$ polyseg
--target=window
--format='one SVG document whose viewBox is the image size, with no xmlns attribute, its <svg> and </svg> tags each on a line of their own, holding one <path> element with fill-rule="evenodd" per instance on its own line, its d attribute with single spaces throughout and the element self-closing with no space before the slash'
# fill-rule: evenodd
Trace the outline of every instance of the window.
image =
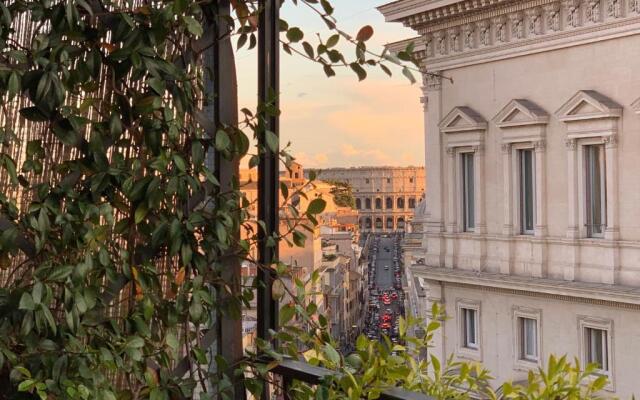
<svg viewBox="0 0 640 400">
<path fill-rule="evenodd" d="M 475 191 L 474 184 L 474 153 L 461 153 L 462 161 L 462 196 L 463 218 L 463 225 L 464 231 L 473 232 L 475 225 L 475 202 L 474 195 Z"/>
<path fill-rule="evenodd" d="M 365 198 L 365 208 L 367 209 L 371 209 L 371 199 L 367 198 L 366 200 Z"/>
<path fill-rule="evenodd" d="M 534 157 L 532 149 L 518 150 L 519 166 L 520 171 L 519 175 L 520 219 L 520 234 L 534 234 L 534 228 L 535 193 L 534 188 Z"/>
<path fill-rule="evenodd" d="M 375 223 L 375 228 L 378 229 L 382 229 L 383 227 L 383 223 L 381 218 L 376 218 Z"/>
<path fill-rule="evenodd" d="M 404 209 L 404 198 L 400 197 L 397 200 L 397 208 L 402 209 Z"/>
<path fill-rule="evenodd" d="M 386 221 L 386 225 L 387 229 L 393 229 L 393 219 L 394 218 L 388 217 Z"/>
<path fill-rule="evenodd" d="M 387 183 L 391 183 L 391 179 L 389 178 L 387 178 L 386 181 Z"/>
<path fill-rule="evenodd" d="M 387 197 L 386 200 L 386 209 L 392 209 L 393 207 L 393 199 L 391 197 Z"/>
<path fill-rule="evenodd" d="M 378 209 L 382 209 L 382 200 L 380 198 L 376 198 L 375 201 L 375 208 Z"/>
<path fill-rule="evenodd" d="M 604 145 L 600 144 L 584 146 L 585 180 L 586 219 L 587 237 L 602 237 L 604 233 L 604 229 L 606 225 L 606 189 L 605 172 Z"/>
<path fill-rule="evenodd" d="M 614 380 L 615 376 L 614 372 L 613 353 L 613 321 L 608 319 L 589 317 L 578 317 L 581 360 L 582 365 L 595 364 L 599 374 L 605 375 L 609 378 L 609 382 L 605 389 L 608 390 L 613 390 L 615 384 Z"/>
<path fill-rule="evenodd" d="M 355 202 L 356 208 L 357 210 L 361 209 L 361 200 L 360 198 L 356 198 Z"/>
<path fill-rule="evenodd" d="M 416 201 L 415 198 L 409 198 L 408 201 L 408 207 L 411 209 L 415 208 Z"/>
<path fill-rule="evenodd" d="M 519 337 L 520 340 L 519 345 L 519 355 L 520 359 L 530 361 L 538 361 L 538 328 L 536 319 L 524 317 L 518 317 Z"/>
<path fill-rule="evenodd" d="M 462 342 L 462 346 L 466 348 L 473 349 L 479 349 L 478 338 L 478 314 L 476 309 L 466 308 L 461 308 Z"/>
<path fill-rule="evenodd" d="M 534 309 L 526 307 L 515 306 L 513 309 L 514 359 L 514 368 L 520 370 L 528 370 L 535 369 L 541 366 L 541 349 L 542 345 L 540 324 L 542 312 L 538 309 Z"/>
<path fill-rule="evenodd" d="M 413 183 L 414 182 L 414 178 L 412 177 L 410 177 L 409 180 L 410 183 Z"/>
<path fill-rule="evenodd" d="M 367 177 L 365 180 L 365 184 L 366 182 L 367 184 L 371 182 L 370 181 Z"/>
<path fill-rule="evenodd" d="M 608 332 L 603 329 L 589 327 L 585 327 L 584 329 L 585 357 L 585 362 L 589 364 L 596 364 L 599 371 L 606 372 L 609 370 L 608 359 Z"/>
</svg>

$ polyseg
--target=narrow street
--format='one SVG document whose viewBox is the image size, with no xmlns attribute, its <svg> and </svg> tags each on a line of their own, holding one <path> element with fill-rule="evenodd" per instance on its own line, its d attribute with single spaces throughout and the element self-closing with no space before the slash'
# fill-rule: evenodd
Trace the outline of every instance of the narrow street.
<svg viewBox="0 0 640 400">
<path fill-rule="evenodd" d="M 381 339 L 381 335 L 386 335 L 394 342 L 398 342 L 399 326 L 399 318 L 404 315 L 404 294 L 401 283 L 403 270 L 400 243 L 401 238 L 399 234 L 391 233 L 387 234 L 380 234 L 375 236 L 369 262 L 369 289 L 370 293 L 365 331 L 368 337 Z"/>
</svg>

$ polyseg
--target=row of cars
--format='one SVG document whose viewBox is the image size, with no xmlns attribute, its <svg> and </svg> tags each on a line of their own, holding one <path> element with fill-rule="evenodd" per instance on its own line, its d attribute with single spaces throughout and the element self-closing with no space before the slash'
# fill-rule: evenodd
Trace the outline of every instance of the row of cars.
<svg viewBox="0 0 640 400">
<path fill-rule="evenodd" d="M 393 343 L 397 343 L 399 339 L 399 318 L 404 315 L 404 294 L 401 283 L 402 275 L 401 250 L 401 237 L 397 235 L 383 235 L 374 237 L 370 254 L 369 273 L 369 300 L 365 332 L 370 339 L 380 339 L 382 335 L 388 336 Z M 392 279 L 389 281 L 390 263 L 393 267 Z M 376 279 L 378 273 L 385 274 L 384 279 Z M 378 282 L 383 282 L 379 286 Z M 379 262 L 383 268 L 378 265 Z"/>
</svg>

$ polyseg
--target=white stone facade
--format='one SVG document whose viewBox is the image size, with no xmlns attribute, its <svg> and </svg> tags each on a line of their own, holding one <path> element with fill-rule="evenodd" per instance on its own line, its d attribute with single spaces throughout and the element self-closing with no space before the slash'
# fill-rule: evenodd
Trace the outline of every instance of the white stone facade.
<svg viewBox="0 0 640 400">
<path fill-rule="evenodd" d="M 609 392 L 625 397 L 640 393 L 635 371 L 640 351 L 640 121 L 640 57 L 635 55 L 640 46 L 640 0 L 495 1 L 400 0 L 379 8 L 389 21 L 400 22 L 415 29 L 421 36 L 414 40 L 416 53 L 425 67 L 424 94 L 427 185 L 425 213 L 414 220 L 422 222 L 421 250 L 411 247 L 412 271 L 428 288 L 428 302 L 443 302 L 450 317 L 434 350 L 442 356 L 453 353 L 460 357 L 480 360 L 501 380 L 526 378 L 526 370 L 542 364 L 550 354 L 567 354 L 585 361 L 596 358 L 610 379 Z M 528 360 L 523 355 L 522 326 L 537 333 L 528 346 L 538 353 Z M 477 323 L 477 339 L 461 318 Z M 472 169 L 462 170 L 465 153 L 473 159 Z M 478 340 L 477 348 L 463 346 L 465 341 Z M 525 153 L 530 157 L 528 173 L 522 162 Z M 407 43 L 391 45 L 398 49 Z"/>
</svg>

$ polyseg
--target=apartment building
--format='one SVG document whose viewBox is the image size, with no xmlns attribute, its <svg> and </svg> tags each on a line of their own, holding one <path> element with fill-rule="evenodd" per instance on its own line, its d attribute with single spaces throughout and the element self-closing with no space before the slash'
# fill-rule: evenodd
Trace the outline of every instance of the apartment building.
<svg viewBox="0 0 640 400">
<path fill-rule="evenodd" d="M 445 320 L 433 351 L 442 358 L 449 354 L 483 362 L 500 381 L 525 379 L 528 371 L 543 365 L 551 354 L 575 356 L 583 363 L 596 363 L 599 374 L 609 377 L 608 393 L 626 397 L 640 393 L 635 370 L 640 351 L 640 160 L 640 57 L 634 56 L 640 45 L 640 0 L 496 1 L 399 0 L 380 7 L 386 19 L 412 28 L 420 35 L 413 40 L 415 55 L 423 64 L 423 96 L 426 148 L 427 187 L 425 207 L 415 216 L 414 225 L 420 225 L 419 235 L 412 235 L 410 254 L 412 274 L 427 292 L 426 311 L 433 302 L 443 303 L 450 319 Z M 393 49 L 403 49 L 408 42 L 389 45 Z"/>
<path fill-rule="evenodd" d="M 358 167 L 356 168 L 332 168 L 319 171 L 319 179 L 347 183 L 352 187 L 355 198 L 355 205 L 360 215 L 358 223 L 361 232 L 387 232 L 399 230 L 404 230 L 408 227 L 416 206 L 424 196 L 425 186 L 425 172 L 424 167 Z"/>
</svg>

